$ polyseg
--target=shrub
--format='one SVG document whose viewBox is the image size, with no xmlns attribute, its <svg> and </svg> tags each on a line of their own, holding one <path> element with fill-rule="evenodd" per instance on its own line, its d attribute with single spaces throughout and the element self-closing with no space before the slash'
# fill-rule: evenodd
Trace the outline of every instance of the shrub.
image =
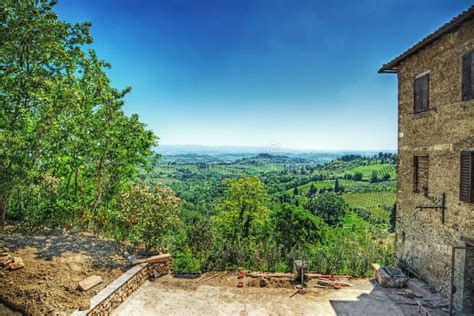
<svg viewBox="0 0 474 316">
<path fill-rule="evenodd" d="M 342 218 L 345 214 L 347 210 L 348 206 L 346 202 L 339 196 L 333 193 L 327 193 L 321 194 L 310 200 L 305 207 L 316 215 L 320 217 L 329 225 L 333 226 L 337 225 L 342 222 Z"/>
<path fill-rule="evenodd" d="M 360 172 L 355 172 L 352 178 L 355 181 L 362 181 L 363 178 L 363 174 Z"/>
<path fill-rule="evenodd" d="M 119 203 L 119 220 L 124 233 L 122 238 L 129 238 L 134 244 L 144 244 L 148 250 L 162 245 L 162 239 L 167 230 L 177 223 L 179 210 L 179 200 L 171 189 L 167 188 L 163 188 L 157 183 L 154 190 L 150 190 L 149 186 L 142 184 L 132 186 L 129 190 L 122 192 Z"/>
</svg>

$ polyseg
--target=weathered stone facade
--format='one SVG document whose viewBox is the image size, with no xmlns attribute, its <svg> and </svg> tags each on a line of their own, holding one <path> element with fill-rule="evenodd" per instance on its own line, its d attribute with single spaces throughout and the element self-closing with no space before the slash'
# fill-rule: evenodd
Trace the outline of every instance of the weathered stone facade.
<svg viewBox="0 0 474 316">
<path fill-rule="evenodd" d="M 464 22 L 457 28 L 441 37 L 397 64 L 399 100 L 398 109 L 398 149 L 399 159 L 398 163 L 397 226 L 397 258 L 410 266 L 414 271 L 444 294 L 448 296 L 450 289 L 451 252 L 453 246 L 466 246 L 460 239 L 463 235 L 474 239 L 474 204 L 461 201 L 459 197 L 460 185 L 460 153 L 464 150 L 474 150 L 474 99 L 462 101 L 461 76 L 462 55 L 474 49 L 474 20 L 470 19 Z M 429 73 L 429 111 L 414 115 L 414 79 L 424 73 Z M 414 156 L 429 156 L 428 177 L 428 194 L 414 192 Z M 416 210 L 418 205 L 433 205 L 435 201 L 440 199 L 444 192 L 446 196 L 445 224 L 441 223 L 441 211 L 433 209 Z M 474 263 L 469 263 L 464 259 L 457 262 L 456 271 L 463 271 Z M 456 284 L 463 283 L 459 273 L 455 278 Z"/>
</svg>

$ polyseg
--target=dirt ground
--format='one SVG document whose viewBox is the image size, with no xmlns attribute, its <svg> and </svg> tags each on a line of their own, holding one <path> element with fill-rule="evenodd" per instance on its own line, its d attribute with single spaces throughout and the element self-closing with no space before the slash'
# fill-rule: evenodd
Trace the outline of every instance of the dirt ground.
<svg viewBox="0 0 474 316">
<path fill-rule="evenodd" d="M 0 252 L 8 252 L 15 257 L 21 257 L 25 265 L 22 269 L 10 271 L 5 268 L 0 268 L 0 302 L 27 315 L 49 315 L 68 314 L 81 306 L 87 306 L 91 297 L 123 273 L 128 267 L 127 257 L 136 254 L 137 250 L 131 247 L 112 240 L 99 239 L 91 235 L 49 230 L 32 233 L 18 230 L 10 226 L 0 230 Z M 84 293 L 77 289 L 78 282 L 91 275 L 100 275 L 104 282 Z M 7 314 L 7 307 L 0 307 L 0 315 Z"/>
</svg>

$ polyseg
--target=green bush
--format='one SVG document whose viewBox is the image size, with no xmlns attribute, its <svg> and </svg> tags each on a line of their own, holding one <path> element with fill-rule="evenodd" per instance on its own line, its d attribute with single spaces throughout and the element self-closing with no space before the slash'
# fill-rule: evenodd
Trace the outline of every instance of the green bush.
<svg viewBox="0 0 474 316">
<path fill-rule="evenodd" d="M 175 257 L 174 256 L 172 269 L 174 273 L 196 273 L 201 271 L 201 264 L 198 259 L 194 257 L 189 247 L 187 247 Z"/>
</svg>

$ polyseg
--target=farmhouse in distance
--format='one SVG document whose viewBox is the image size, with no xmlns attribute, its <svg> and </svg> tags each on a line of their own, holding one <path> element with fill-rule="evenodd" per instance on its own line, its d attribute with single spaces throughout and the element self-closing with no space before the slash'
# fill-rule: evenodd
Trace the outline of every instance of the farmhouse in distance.
<svg viewBox="0 0 474 316">
<path fill-rule="evenodd" d="M 414 46 L 381 68 L 379 73 L 396 73 L 398 77 L 398 158 L 397 215 L 396 244 L 399 264 L 408 267 L 443 293 L 450 296 L 456 310 L 466 315 L 474 315 L 474 35 L 474 5 L 419 42 Z"/>
</svg>

